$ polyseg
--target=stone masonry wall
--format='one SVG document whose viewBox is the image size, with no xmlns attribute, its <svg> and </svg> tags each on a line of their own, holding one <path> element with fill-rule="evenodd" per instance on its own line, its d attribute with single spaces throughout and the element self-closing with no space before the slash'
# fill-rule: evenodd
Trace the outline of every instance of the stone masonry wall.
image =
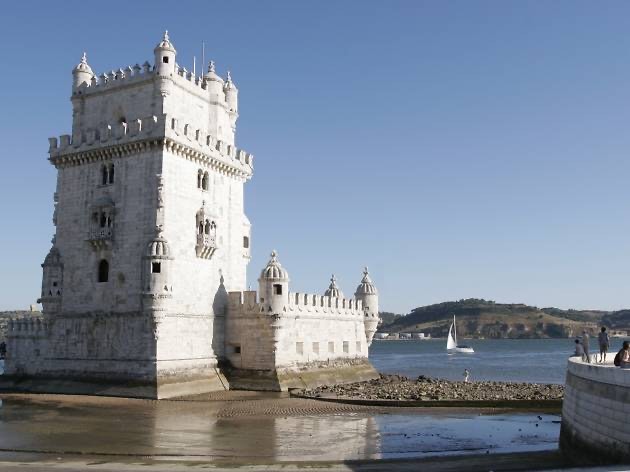
<svg viewBox="0 0 630 472">
<path fill-rule="evenodd" d="M 256 301 L 256 292 L 232 293 L 230 295 L 230 303 L 228 308 L 226 342 L 227 356 L 233 366 L 243 369 L 280 369 L 357 359 L 367 359 L 368 351 L 361 304 L 356 301 L 309 294 L 289 293 L 289 303 L 280 315 L 265 312 L 263 306 Z M 240 348 L 240 353 L 235 352 L 235 348 Z"/>
<path fill-rule="evenodd" d="M 563 453 L 577 461 L 580 457 L 585 456 L 590 460 L 596 459 L 601 462 L 616 461 L 626 462 L 630 460 L 630 370 L 621 369 L 611 364 L 604 365 L 583 363 L 579 358 L 574 357 L 569 359 L 563 404 L 560 446 Z"/>
</svg>

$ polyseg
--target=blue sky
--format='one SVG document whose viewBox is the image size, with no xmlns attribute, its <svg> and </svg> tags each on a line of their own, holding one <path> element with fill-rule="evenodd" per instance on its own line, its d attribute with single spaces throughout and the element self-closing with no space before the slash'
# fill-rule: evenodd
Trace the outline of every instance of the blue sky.
<svg viewBox="0 0 630 472">
<path fill-rule="evenodd" d="M 253 285 L 272 248 L 277 249 L 297 291 L 323 291 L 334 271 L 345 294 L 352 294 L 366 263 L 381 293 L 381 309 L 403 313 L 416 306 L 454 299 L 475 297 L 545 306 L 610 309 L 630 307 L 630 6 L 629 2 L 535 1 L 502 1 L 184 2 L 108 2 L 22 2 L 4 3 L 0 24 L 3 71 L 0 77 L 0 134 L 3 171 L 0 175 L 0 247 L 4 250 L 0 272 L 0 309 L 23 308 L 38 298 L 42 261 L 50 246 L 55 172 L 47 161 L 47 138 L 71 131 L 71 70 L 85 49 L 91 66 L 97 73 L 152 59 L 152 49 L 168 28 L 181 64 L 190 67 L 205 39 L 207 56 L 215 60 L 220 74 L 230 68 L 240 93 L 237 145 L 256 155 L 254 179 L 246 186 L 246 208 L 253 227 L 249 280 Z"/>
</svg>

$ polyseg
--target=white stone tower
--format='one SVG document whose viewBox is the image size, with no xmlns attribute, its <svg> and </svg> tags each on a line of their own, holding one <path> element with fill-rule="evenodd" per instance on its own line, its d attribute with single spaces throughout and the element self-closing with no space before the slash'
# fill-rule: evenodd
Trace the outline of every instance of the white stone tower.
<svg viewBox="0 0 630 472">
<path fill-rule="evenodd" d="M 364 317 L 365 332 L 368 344 L 370 345 L 378 326 L 379 320 L 378 292 L 369 275 L 369 272 L 366 266 L 363 273 L 363 277 L 355 292 L 355 299 L 362 301 Z"/>
<path fill-rule="evenodd" d="M 73 71 L 72 102 L 73 115 L 72 134 L 50 139 L 50 161 L 58 171 L 54 219 L 56 230 L 53 246 L 44 263 L 41 300 L 48 333 L 36 348 L 25 340 L 26 332 L 16 329 L 10 333 L 10 353 L 6 363 L 6 374 L 51 379 L 116 386 L 139 396 L 162 397 L 223 388 L 216 370 L 218 358 L 224 356 L 224 324 L 227 290 L 244 290 L 250 253 L 250 224 L 244 212 L 243 186 L 253 173 L 253 156 L 235 147 L 238 93 L 231 76 L 221 80 L 211 62 L 207 74 L 199 78 L 177 64 L 176 50 L 166 33 L 154 50 L 155 62 L 121 68 L 96 76 L 88 64 L 85 53 Z"/>
</svg>

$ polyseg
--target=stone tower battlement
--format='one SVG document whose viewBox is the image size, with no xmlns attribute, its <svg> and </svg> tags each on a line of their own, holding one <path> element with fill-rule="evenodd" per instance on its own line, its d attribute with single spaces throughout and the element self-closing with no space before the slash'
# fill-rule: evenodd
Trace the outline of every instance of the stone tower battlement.
<svg viewBox="0 0 630 472">
<path fill-rule="evenodd" d="M 76 129 L 73 136 L 68 134 L 49 138 L 49 153 L 51 162 L 56 166 L 65 165 L 79 165 L 87 162 L 132 154 L 138 150 L 138 146 L 161 146 L 191 160 L 204 163 L 222 173 L 234 175 L 247 179 L 252 177 L 254 155 L 221 140 L 192 124 L 183 122 L 174 116 L 164 115 L 133 119 L 122 123 L 107 123 L 95 128 Z"/>
<path fill-rule="evenodd" d="M 321 314 L 328 314 L 351 318 L 356 317 L 363 318 L 363 302 L 360 300 L 326 296 L 327 295 L 301 293 L 299 292 L 290 292 L 288 298 L 288 302 L 284 307 L 282 315 L 296 313 L 294 314 L 319 316 Z M 264 299 L 260 300 L 256 291 L 246 291 L 242 292 L 229 292 L 229 305 L 230 311 L 255 314 L 260 313 L 264 314 L 270 312 L 269 308 L 265 306 Z"/>
<path fill-rule="evenodd" d="M 89 82 L 84 82 L 73 88 L 73 95 L 87 95 L 104 92 L 108 92 L 121 87 L 132 86 L 144 81 L 151 80 L 157 76 L 155 67 L 147 61 L 140 66 L 137 62 L 134 66 L 130 65 L 119 69 L 92 75 Z M 187 87 L 190 92 L 202 94 L 209 89 L 210 80 L 204 75 L 199 76 L 176 63 L 174 72 L 173 79 L 178 80 L 178 84 Z M 224 93 L 225 96 L 223 101 L 217 103 L 229 109 L 228 94 Z M 220 80 L 224 83 L 223 79 Z"/>
</svg>

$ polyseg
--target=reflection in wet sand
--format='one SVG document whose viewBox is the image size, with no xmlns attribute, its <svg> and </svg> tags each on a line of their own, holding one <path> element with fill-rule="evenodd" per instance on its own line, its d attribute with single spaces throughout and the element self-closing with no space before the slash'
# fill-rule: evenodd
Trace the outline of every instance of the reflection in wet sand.
<svg viewBox="0 0 630 472">
<path fill-rule="evenodd" d="M 226 402 L 152 401 L 97 398 L 87 399 L 66 397 L 62 400 L 34 396 L 26 397 L 5 397 L 0 412 L 0 451 L 42 451 L 60 454 L 102 454 L 230 461 L 234 460 L 301 461 L 407 457 L 476 452 L 503 452 L 556 449 L 559 428 L 558 417 L 553 415 L 517 414 L 483 415 L 468 413 L 427 414 L 426 411 L 393 409 L 390 415 L 381 411 L 337 412 L 313 414 L 311 406 L 292 399 Z M 260 414 L 238 414 L 258 404 L 265 405 Z M 273 410 L 268 409 L 269 405 L 283 405 Z"/>
</svg>

